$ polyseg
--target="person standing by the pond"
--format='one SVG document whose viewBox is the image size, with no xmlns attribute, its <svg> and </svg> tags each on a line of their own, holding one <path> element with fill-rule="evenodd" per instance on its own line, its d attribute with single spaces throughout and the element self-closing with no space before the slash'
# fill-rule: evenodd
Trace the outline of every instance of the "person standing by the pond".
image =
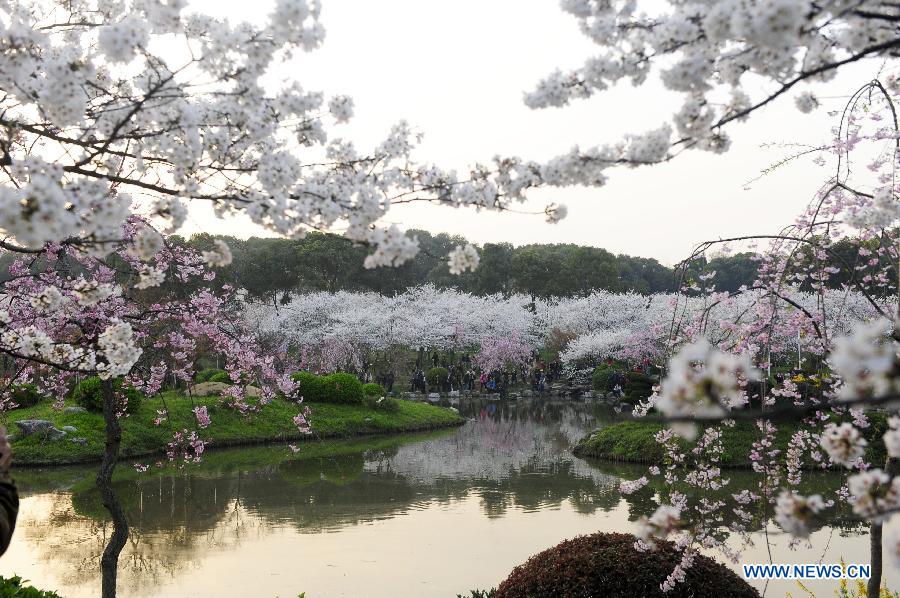
<svg viewBox="0 0 900 598">
<path fill-rule="evenodd" d="M 7 438 L 5 429 L 0 428 L 0 555 L 6 552 L 11 540 L 16 523 L 19 501 L 16 487 L 9 475 L 12 457 L 11 448 Z"/>
</svg>

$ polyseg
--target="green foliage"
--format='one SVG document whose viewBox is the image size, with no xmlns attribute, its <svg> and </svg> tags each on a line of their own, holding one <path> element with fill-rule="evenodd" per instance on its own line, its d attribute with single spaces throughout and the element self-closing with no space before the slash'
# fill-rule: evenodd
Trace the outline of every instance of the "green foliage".
<svg viewBox="0 0 900 598">
<path fill-rule="evenodd" d="M 196 383 L 202 383 L 210 381 L 212 377 L 219 374 L 224 373 L 224 371 L 220 369 L 216 368 L 207 368 L 197 372 L 194 379 Z"/>
<path fill-rule="evenodd" d="M 450 275 L 445 255 L 456 246 L 469 243 L 463 236 L 442 234 L 435 235 L 423 230 L 407 230 L 408 236 L 416 236 L 421 250 L 415 257 L 397 268 L 372 270 L 363 268 L 366 249 L 339 235 L 312 232 L 299 240 L 261 238 L 240 239 L 224 237 L 233 254 L 233 263 L 218 270 L 213 286 L 226 284 L 246 288 L 251 297 L 273 303 L 287 303 L 294 291 L 369 291 L 385 294 L 401 293 L 408 288 L 431 283 L 440 288 L 454 288 L 480 295 L 519 292 L 540 297 L 584 294 L 599 289 L 619 292 L 631 290 L 644 293 L 670 291 L 673 285 L 673 270 L 652 259 L 615 255 L 603 249 L 566 244 L 546 244 L 515 247 L 507 243 L 487 243 L 478 249 L 481 257 L 478 270 L 458 276 Z M 210 249 L 215 238 L 207 234 L 197 234 L 188 241 L 177 240 L 200 251 Z M 183 292 L 190 292 L 192 288 L 178 288 Z"/>
<path fill-rule="evenodd" d="M 580 457 L 592 457 L 610 460 L 661 465 L 665 464 L 665 452 L 653 437 L 666 426 L 659 423 L 642 421 L 621 421 L 596 431 L 579 441 L 573 449 L 573 453 Z M 741 468 L 750 466 L 749 456 L 754 442 L 760 439 L 761 433 L 753 422 L 739 420 L 733 427 L 721 426 L 723 451 L 721 462 L 723 466 Z M 871 425 L 864 430 L 864 435 L 869 441 L 866 451 L 866 460 L 875 463 L 884 463 L 886 452 L 880 437 L 887 429 L 886 419 L 880 414 L 867 413 Z M 773 448 L 785 452 L 789 447 L 793 433 L 799 429 L 799 424 L 792 422 L 778 422 Z M 678 439 L 682 450 L 687 451 L 694 445 L 683 439 Z M 700 427 L 698 436 L 703 433 Z"/>
<path fill-rule="evenodd" d="M 96 375 L 82 379 L 73 389 L 72 398 L 77 404 L 92 412 L 103 412 L 102 380 Z M 141 407 L 143 396 L 140 392 L 131 387 L 123 387 L 122 379 L 118 379 L 113 382 L 113 387 L 117 394 L 124 397 L 127 401 L 125 411 L 130 414 L 136 413 Z"/>
<path fill-rule="evenodd" d="M 613 366 L 603 363 L 596 367 L 592 376 L 592 385 L 595 391 L 604 393 L 613 391 L 612 378 L 615 373 L 621 373 L 621 370 Z"/>
<path fill-rule="evenodd" d="M 11 389 L 11 399 L 16 403 L 17 408 L 32 407 L 38 404 L 43 397 L 38 391 L 36 385 L 29 383 L 13 385 Z"/>
<path fill-rule="evenodd" d="M 692 596 L 728 596 L 734 598 L 758 598 L 760 593 L 729 568 L 706 556 L 698 555 L 673 592 L 664 593 L 659 586 L 681 560 L 681 552 L 672 542 L 658 541 L 656 549 L 649 551 L 639 551 L 634 547 L 635 537 L 629 534 L 596 533 L 565 541 L 532 557 L 525 563 L 515 568 L 507 579 L 498 586 L 493 598 L 532 598 L 540 596 L 565 596 L 571 598 L 585 598 L 601 596 L 609 598 Z"/>
<path fill-rule="evenodd" d="M 380 384 L 374 383 L 367 383 L 363 385 L 363 390 L 364 394 L 368 397 L 373 397 L 378 398 L 382 397 L 386 395 L 386 391 Z"/>
<path fill-rule="evenodd" d="M 324 390 L 323 377 L 317 375 L 306 371 L 292 373 L 291 379 L 299 384 L 297 392 L 297 397 L 303 397 L 304 401 L 313 402 L 322 402 Z"/>
<path fill-rule="evenodd" d="M 603 428 L 583 439 L 573 449 L 573 454 L 582 457 L 586 456 L 612 460 L 658 464 L 664 464 L 665 452 L 653 436 L 665 427 L 659 423 L 647 422 L 623 421 Z"/>
<path fill-rule="evenodd" d="M 363 385 L 353 374 L 338 372 L 322 378 L 322 390 L 321 401 L 329 403 L 339 403 L 362 404 L 364 396 Z"/>
<path fill-rule="evenodd" d="M 390 397 L 366 395 L 364 398 L 364 404 L 368 407 L 377 411 L 391 413 L 399 411 L 400 406 L 398 400 Z"/>
<path fill-rule="evenodd" d="M 448 369 L 441 367 L 433 367 L 426 371 L 426 380 L 430 388 L 439 388 L 446 382 L 448 374 Z"/>
<path fill-rule="evenodd" d="M 213 373 L 208 377 L 206 381 L 211 382 L 215 382 L 229 384 L 234 384 L 230 376 L 227 372 L 219 370 L 219 371 Z"/>
<path fill-rule="evenodd" d="M 40 590 L 33 587 L 22 585 L 28 582 L 19 576 L 14 576 L 9 578 L 0 577 L 0 598 L 61 598 L 61 596 L 55 592 L 46 590 Z"/>
<path fill-rule="evenodd" d="M 624 388 L 625 396 L 625 400 L 632 403 L 636 403 L 641 400 L 648 398 L 652 393 L 652 389 L 653 383 L 651 378 L 643 373 L 630 371 L 626 373 L 627 381 Z"/>
</svg>

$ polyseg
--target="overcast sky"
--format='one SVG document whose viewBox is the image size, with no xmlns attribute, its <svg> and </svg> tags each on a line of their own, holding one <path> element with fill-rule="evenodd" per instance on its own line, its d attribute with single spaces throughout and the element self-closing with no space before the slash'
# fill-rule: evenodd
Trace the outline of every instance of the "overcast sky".
<svg viewBox="0 0 900 598">
<path fill-rule="evenodd" d="M 679 107 L 678 97 L 653 82 L 637 89 L 626 84 L 594 98 L 560 109 L 528 110 L 522 102 L 522 94 L 553 69 L 575 67 L 598 49 L 578 31 L 575 19 L 562 12 L 554 0 L 456 0 L 449 2 L 413 0 L 323 0 L 322 21 L 328 33 L 323 49 L 296 57 L 280 76 L 296 78 L 305 88 L 354 97 L 356 115 L 350 124 L 336 127 L 331 134 L 355 140 L 362 150 L 384 139 L 391 125 L 404 117 L 425 135 L 416 158 L 463 171 L 476 160 L 488 161 L 496 153 L 543 161 L 578 144 L 584 147 L 615 141 L 623 135 L 657 127 Z M 684 257 L 697 242 L 712 238 L 775 231 L 793 220 L 828 174 L 804 158 L 745 188 L 763 168 L 789 154 L 789 149 L 759 147 L 772 142 L 822 143 L 837 120 L 828 111 L 843 108 L 843 98 L 876 74 L 877 64 L 857 65 L 817 92 L 828 97 L 823 108 L 807 116 L 796 111 L 791 95 L 755 115 L 749 122 L 731 127 L 732 150 L 721 156 L 692 151 L 663 166 L 610 171 L 610 184 L 601 188 L 543 189 L 523 209 L 540 211 L 548 201 L 567 204 L 570 216 L 557 225 L 547 225 L 541 216 L 481 213 L 436 206 L 401 206 L 393 208 L 385 221 L 411 228 L 464 235 L 475 242 L 506 241 L 514 244 L 567 242 L 602 247 L 613 252 L 649 257 L 671 264 Z M 217 222 L 205 208 L 193 208 L 185 233 L 202 230 L 246 237 L 265 233 L 240 218 Z M 238 20 L 254 20 L 269 13 L 269 1 L 193 1 L 190 7 Z"/>
</svg>

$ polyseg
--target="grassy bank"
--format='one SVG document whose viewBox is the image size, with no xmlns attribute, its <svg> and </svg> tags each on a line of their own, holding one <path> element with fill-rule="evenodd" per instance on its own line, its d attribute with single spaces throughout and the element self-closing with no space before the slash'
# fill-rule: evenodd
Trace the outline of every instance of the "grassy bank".
<svg viewBox="0 0 900 598">
<path fill-rule="evenodd" d="M 665 453 L 655 439 L 656 433 L 665 428 L 662 424 L 653 422 L 622 421 L 603 428 L 582 439 L 572 450 L 576 456 L 597 458 L 606 460 L 661 465 L 665 463 Z M 760 437 L 760 432 L 753 422 L 741 421 L 731 428 L 723 427 L 722 436 L 723 451 L 722 466 L 733 468 L 750 468 L 750 455 L 753 445 Z M 884 462 L 885 452 L 881 438 L 886 425 L 882 417 L 871 417 L 871 426 L 863 431 L 869 443 L 866 456 L 870 462 L 879 463 Z M 791 436 L 798 429 L 795 423 L 779 423 L 773 448 L 784 451 L 788 448 Z M 694 445 L 683 439 L 679 439 L 683 449 L 688 450 Z"/>
<path fill-rule="evenodd" d="M 383 412 L 361 405 L 310 403 L 313 435 L 301 435 L 292 420 L 299 410 L 296 404 L 277 399 L 257 413 L 243 416 L 232 410 L 219 407 L 217 397 L 194 399 L 193 405 L 207 405 L 212 424 L 201 433 L 201 437 L 210 441 L 209 448 L 277 442 L 293 442 L 326 438 L 344 438 L 356 436 L 424 431 L 461 424 L 464 420 L 450 410 L 422 403 L 400 401 L 397 412 Z M 44 419 L 52 421 L 56 427 L 73 426 L 78 430 L 62 440 L 50 441 L 34 436 L 17 439 L 12 443 L 16 465 L 58 465 L 98 461 L 102 453 L 105 436 L 103 417 L 96 413 L 66 413 L 56 410 L 47 402 L 33 407 L 14 410 L 6 414 L 6 425 L 11 433 L 19 433 L 14 421 L 28 419 Z M 168 421 L 156 426 L 153 422 L 163 405 L 160 400 L 145 400 L 137 412 L 122 419 L 122 459 L 163 453 L 165 444 L 171 440 L 172 431 L 196 428 L 189 398 L 169 393 L 164 400 L 171 415 Z M 86 445 L 75 444 L 69 438 L 85 438 Z"/>
</svg>

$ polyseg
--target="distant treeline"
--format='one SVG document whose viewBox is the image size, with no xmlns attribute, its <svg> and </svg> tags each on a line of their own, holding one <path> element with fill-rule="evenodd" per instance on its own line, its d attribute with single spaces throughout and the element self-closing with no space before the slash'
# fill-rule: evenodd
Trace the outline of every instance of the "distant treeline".
<svg viewBox="0 0 900 598">
<path fill-rule="evenodd" d="M 687 287 L 703 273 L 716 272 L 713 282 L 718 291 L 737 291 L 742 285 L 753 286 L 759 264 L 754 253 L 746 253 L 695 259 L 685 273 L 661 264 L 655 259 L 613 254 L 601 248 L 568 244 L 534 244 L 515 247 L 508 243 L 488 243 L 478 247 L 481 259 L 477 270 L 454 277 L 448 270 L 447 255 L 454 247 L 469 242 L 463 237 L 411 229 L 408 234 L 419 238 L 420 251 L 414 259 L 399 267 L 363 268 L 363 261 L 369 249 L 337 235 L 312 231 L 302 240 L 221 237 L 230 245 L 234 260 L 230 266 L 218 269 L 213 286 L 230 285 L 247 289 L 252 298 L 268 302 L 288 302 L 293 293 L 320 291 L 369 291 L 390 295 L 428 283 L 440 288 L 454 288 L 477 295 L 518 293 L 540 297 L 570 297 L 586 295 L 595 290 L 642 293 L 675 292 L 682 278 Z M 843 239 L 830 245 L 827 262 L 816 267 L 832 266 L 833 273 L 825 286 L 832 288 L 882 272 L 892 281 L 895 264 L 886 257 L 874 255 L 874 242 L 865 241 L 867 248 L 861 256 L 858 241 Z M 169 241 L 187 244 L 199 250 L 211 249 L 215 237 L 200 233 L 187 239 L 175 235 Z M 81 265 L 70 259 L 62 259 L 56 266 L 64 275 L 77 276 L 82 272 Z M 126 262 L 111 256 L 107 261 L 118 273 L 123 282 L 133 275 Z M 9 279 L 8 266 L 19 256 L 0 252 L 0 281 Z M 805 260 L 812 260 L 812 251 L 805 249 L 799 252 L 792 269 L 803 270 Z M 895 292 L 893 288 L 878 287 L 873 280 L 864 286 L 874 296 Z M 33 271 L 46 268 L 45 256 L 25 257 Z M 170 278 L 164 285 L 178 284 L 178 291 L 186 294 L 195 290 Z"/>
<path fill-rule="evenodd" d="M 468 242 L 464 237 L 409 230 L 419 240 L 420 252 L 413 260 L 397 268 L 365 269 L 362 263 L 369 249 L 338 235 L 311 232 L 302 240 L 260 238 L 240 239 L 224 237 L 235 257 L 231 265 L 218 271 L 217 281 L 246 288 L 254 298 L 270 301 L 288 300 L 292 292 L 319 291 L 369 291 L 391 295 L 429 282 L 439 288 L 453 288 L 479 295 L 521 293 L 537 297 L 585 295 L 594 290 L 649 293 L 674 291 L 677 285 L 673 269 L 653 259 L 613 254 L 601 248 L 566 244 L 537 244 L 515 247 L 508 243 L 488 243 L 478 247 L 481 258 L 478 270 L 458 276 L 450 275 L 446 256 L 454 247 Z M 748 253 L 697 263 L 697 268 L 717 270 L 717 288 L 732 291 L 754 281 L 757 264 Z M 210 248 L 214 237 L 202 234 L 193 236 L 187 243 L 199 249 Z"/>
</svg>

